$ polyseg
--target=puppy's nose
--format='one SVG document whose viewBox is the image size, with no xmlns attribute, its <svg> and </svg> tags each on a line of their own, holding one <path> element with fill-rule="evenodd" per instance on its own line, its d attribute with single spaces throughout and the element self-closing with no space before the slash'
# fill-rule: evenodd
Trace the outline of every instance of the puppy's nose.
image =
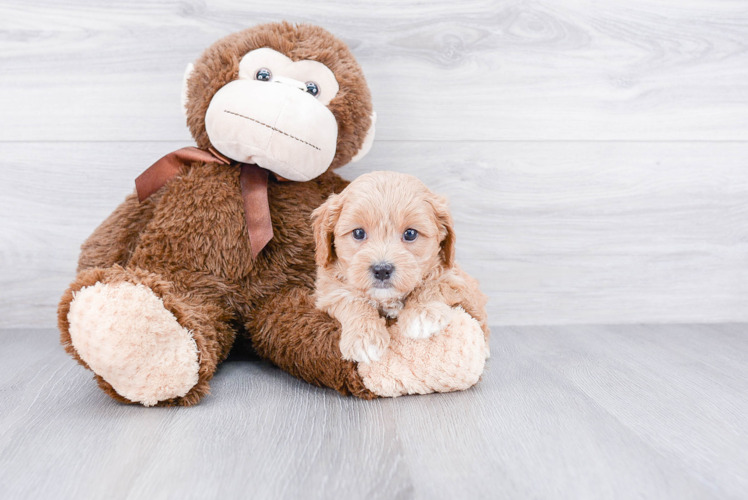
<svg viewBox="0 0 748 500">
<path fill-rule="evenodd" d="M 389 279 L 394 271 L 394 266 L 388 263 L 383 264 L 376 264 L 371 267 L 371 271 L 376 279 L 382 281 Z"/>
</svg>

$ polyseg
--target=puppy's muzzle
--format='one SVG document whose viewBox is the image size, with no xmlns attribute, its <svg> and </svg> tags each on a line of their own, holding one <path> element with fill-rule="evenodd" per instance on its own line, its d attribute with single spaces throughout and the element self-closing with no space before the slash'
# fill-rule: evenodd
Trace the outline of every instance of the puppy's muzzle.
<svg viewBox="0 0 748 500">
<path fill-rule="evenodd" d="M 379 287 L 383 287 L 387 286 L 390 279 L 394 273 L 395 268 L 392 264 L 388 263 L 380 263 L 371 266 L 370 270 L 376 281 L 375 286 Z"/>
</svg>

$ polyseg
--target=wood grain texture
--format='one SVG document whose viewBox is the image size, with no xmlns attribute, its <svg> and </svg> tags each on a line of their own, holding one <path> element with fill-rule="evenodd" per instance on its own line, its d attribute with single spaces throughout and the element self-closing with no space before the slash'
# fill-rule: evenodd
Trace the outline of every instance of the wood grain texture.
<svg viewBox="0 0 748 500">
<path fill-rule="evenodd" d="M 365 70 L 378 112 L 378 140 L 366 160 L 340 170 L 347 179 L 377 168 L 411 173 L 451 199 L 458 235 L 458 259 L 489 295 L 491 324 L 691 322 L 748 321 L 748 25 L 748 10 L 740 0 L 456 1 L 200 1 L 3 0 L 0 13 L 0 327 L 37 326 L 36 330 L 0 330 L 0 498 L 505 498 L 664 498 L 748 498 L 748 324 L 494 327 L 491 359 L 481 384 L 463 393 L 363 402 L 309 386 L 261 362 L 233 359 L 220 366 L 211 395 L 193 409 L 147 409 L 116 404 L 97 389 L 90 375 L 62 352 L 54 326 L 57 300 L 73 276 L 79 245 L 132 189 L 133 179 L 159 156 L 191 143 L 178 104 L 183 67 L 220 36 L 258 23 L 283 19 L 323 25 L 348 43 Z"/>
<path fill-rule="evenodd" d="M 392 140 L 748 140 L 748 10 L 741 0 L 692 0 L 680 1 L 618 0 L 605 2 L 537 0 L 470 1 L 434 0 L 428 2 L 391 0 L 376 3 L 342 0 L 311 2 L 303 0 L 220 2 L 155 2 L 143 0 L 50 1 L 5 0 L 0 7 L 0 89 L 0 139 L 5 140 L 189 140 L 178 105 L 183 68 L 212 42 L 229 33 L 258 23 L 284 19 L 323 25 L 347 42 L 365 69 L 379 115 L 378 138 Z"/>
<path fill-rule="evenodd" d="M 479 280 L 489 297 L 489 318 L 493 324 L 533 324 L 748 321 L 748 159 L 744 143 L 526 143 L 378 142 L 365 160 L 339 170 L 349 180 L 366 171 L 385 169 L 415 174 L 436 191 L 450 197 L 458 239 L 458 262 Z M 0 233 L 0 326 L 54 326 L 58 299 L 72 278 L 81 242 L 131 192 L 134 178 L 157 158 L 188 143 L 0 143 Z"/>
<path fill-rule="evenodd" d="M 88 373 L 63 353 L 54 330 L 2 330 L 4 361 L 0 366 L 0 498 L 321 498 L 422 499 L 445 498 L 581 499 L 636 498 L 677 499 L 738 499 L 748 497 L 748 402 L 743 395 L 748 391 L 748 324 L 728 325 L 590 326 L 493 328 L 492 358 L 479 386 L 462 393 L 361 401 L 307 385 L 262 362 L 231 360 L 223 364 L 213 382 L 213 394 L 194 408 L 166 409 L 119 405 L 100 392 Z"/>
<path fill-rule="evenodd" d="M 488 310 L 494 324 L 748 321 L 748 208 L 748 9 L 738 0 L 566 2 L 539 1 L 385 1 L 376 3 L 342 0 L 254 2 L 37 1 L 5 0 L 0 6 L 0 264 L 0 326 L 52 326 L 58 297 L 71 279 L 80 243 L 131 189 L 132 179 L 155 159 L 180 146 L 191 145 L 178 102 L 183 67 L 218 37 L 257 23 L 284 19 L 322 24 L 350 44 L 366 72 L 378 112 L 378 140 L 370 157 L 342 171 L 349 179 L 374 168 L 411 172 L 451 198 L 459 236 L 458 254 L 463 267 L 480 278 L 491 299 Z"/>
</svg>

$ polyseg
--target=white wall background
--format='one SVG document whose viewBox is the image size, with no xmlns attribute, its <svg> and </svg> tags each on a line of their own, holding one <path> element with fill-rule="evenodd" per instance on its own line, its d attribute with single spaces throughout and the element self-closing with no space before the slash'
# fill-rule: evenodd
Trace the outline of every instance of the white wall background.
<svg viewBox="0 0 748 500">
<path fill-rule="evenodd" d="M 739 0 L 477 1 L 436 0 L 375 2 L 306 0 L 245 1 L 47 0 L 4 0 L 0 6 L 0 326 L 54 326 L 57 301 L 74 274 L 79 244 L 133 187 L 133 179 L 161 155 L 191 143 L 178 103 L 183 67 L 220 36 L 261 22 L 284 20 L 321 24 L 348 43 L 365 70 L 379 117 L 377 142 L 366 160 L 340 170 L 348 178 L 379 168 L 412 173 L 451 198 L 458 231 L 458 258 L 489 294 L 491 324 L 521 324 L 748 321 L 748 3 Z"/>
</svg>

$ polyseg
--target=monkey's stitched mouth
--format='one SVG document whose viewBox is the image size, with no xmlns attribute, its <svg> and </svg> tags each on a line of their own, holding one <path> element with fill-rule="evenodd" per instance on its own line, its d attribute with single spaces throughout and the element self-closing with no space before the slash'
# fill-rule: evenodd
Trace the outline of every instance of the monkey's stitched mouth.
<svg viewBox="0 0 748 500">
<path fill-rule="evenodd" d="M 310 143 L 299 138 L 289 134 L 281 130 L 253 118 L 242 115 L 228 110 L 224 110 L 224 112 L 233 115 L 249 120 L 266 127 L 274 131 L 278 132 L 307 145 L 317 150 L 321 151 L 320 148 Z"/>
</svg>

